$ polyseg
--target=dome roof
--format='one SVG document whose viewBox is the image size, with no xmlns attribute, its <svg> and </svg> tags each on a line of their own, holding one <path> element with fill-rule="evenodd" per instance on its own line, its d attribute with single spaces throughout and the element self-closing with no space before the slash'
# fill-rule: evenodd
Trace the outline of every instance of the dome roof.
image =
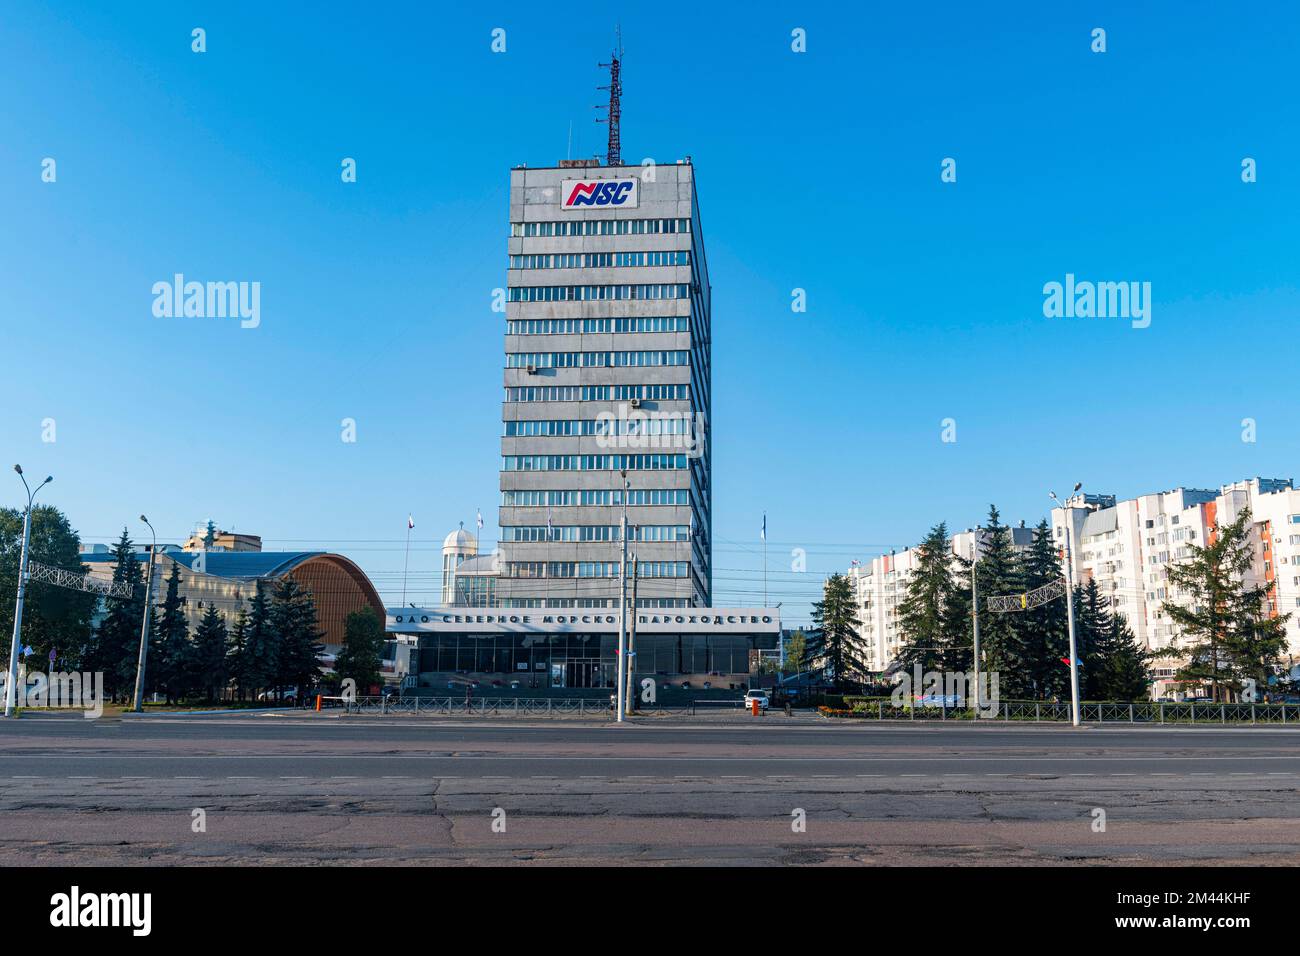
<svg viewBox="0 0 1300 956">
<path fill-rule="evenodd" d="M 470 550 L 477 553 L 477 543 L 476 538 L 462 527 L 447 535 L 443 543 L 443 549 L 459 551 Z"/>
</svg>

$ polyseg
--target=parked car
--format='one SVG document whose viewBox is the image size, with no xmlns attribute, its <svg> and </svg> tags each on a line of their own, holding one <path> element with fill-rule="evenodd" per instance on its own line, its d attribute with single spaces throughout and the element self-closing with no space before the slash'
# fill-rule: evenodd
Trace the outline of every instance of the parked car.
<svg viewBox="0 0 1300 956">
<path fill-rule="evenodd" d="M 752 688 L 745 693 L 744 702 L 744 706 L 746 710 L 752 710 L 754 702 L 757 702 L 760 710 L 766 710 L 769 706 L 769 698 L 766 689 Z"/>
</svg>

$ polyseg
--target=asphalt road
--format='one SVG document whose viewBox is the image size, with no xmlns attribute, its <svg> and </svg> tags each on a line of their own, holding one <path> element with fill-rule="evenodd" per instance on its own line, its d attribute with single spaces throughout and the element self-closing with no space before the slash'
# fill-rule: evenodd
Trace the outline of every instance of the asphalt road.
<svg viewBox="0 0 1300 956">
<path fill-rule="evenodd" d="M 0 724 L 0 863 L 615 863 L 1120 863 L 1241 862 L 1300 864 L 1300 728 L 885 724 L 732 715 L 620 725 L 603 722 L 284 715 L 84 719 L 31 714 Z"/>
</svg>

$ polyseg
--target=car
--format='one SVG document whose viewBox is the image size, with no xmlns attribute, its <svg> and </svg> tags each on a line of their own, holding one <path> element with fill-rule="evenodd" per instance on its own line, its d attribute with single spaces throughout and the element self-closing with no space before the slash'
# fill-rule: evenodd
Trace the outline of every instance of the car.
<svg viewBox="0 0 1300 956">
<path fill-rule="evenodd" d="M 754 703 L 757 702 L 760 710 L 766 710 L 769 706 L 769 699 L 767 691 L 764 689 L 753 688 L 746 692 L 744 699 L 744 708 L 751 711 Z"/>
</svg>

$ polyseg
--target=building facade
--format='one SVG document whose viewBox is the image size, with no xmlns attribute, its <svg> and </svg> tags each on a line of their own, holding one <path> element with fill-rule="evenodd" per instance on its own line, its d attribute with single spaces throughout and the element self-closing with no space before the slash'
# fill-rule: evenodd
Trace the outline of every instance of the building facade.
<svg viewBox="0 0 1300 956">
<path fill-rule="evenodd" d="M 1168 565 L 1191 557 L 1191 545 L 1204 547 L 1213 542 L 1218 527 L 1230 524 L 1248 507 L 1252 515 L 1248 532 L 1254 560 L 1246 582 L 1270 587 L 1267 611 L 1271 616 L 1293 613 L 1286 626 L 1291 656 L 1300 656 L 1300 495 L 1290 479 L 1253 478 L 1211 489 L 1179 488 L 1117 501 L 1114 496 L 1074 496 L 1052 511 L 1053 536 L 1064 553 L 1067 523 L 1071 531 L 1073 570 L 1080 585 L 1094 581 L 1115 610 L 1123 614 L 1141 644 L 1160 655 L 1153 663 L 1157 696 L 1168 685 L 1183 656 L 1185 644 L 1164 605 L 1187 600 L 1168 584 Z"/>
<path fill-rule="evenodd" d="M 499 556 L 495 600 L 501 608 L 597 609 L 618 607 L 622 515 L 626 506 L 629 551 L 638 557 L 637 597 L 640 608 L 708 607 L 711 599 L 711 458 L 708 434 L 711 407 L 710 294 L 693 164 L 688 160 L 659 167 L 573 164 L 555 168 L 517 168 L 511 171 L 507 278 Z"/>
</svg>

